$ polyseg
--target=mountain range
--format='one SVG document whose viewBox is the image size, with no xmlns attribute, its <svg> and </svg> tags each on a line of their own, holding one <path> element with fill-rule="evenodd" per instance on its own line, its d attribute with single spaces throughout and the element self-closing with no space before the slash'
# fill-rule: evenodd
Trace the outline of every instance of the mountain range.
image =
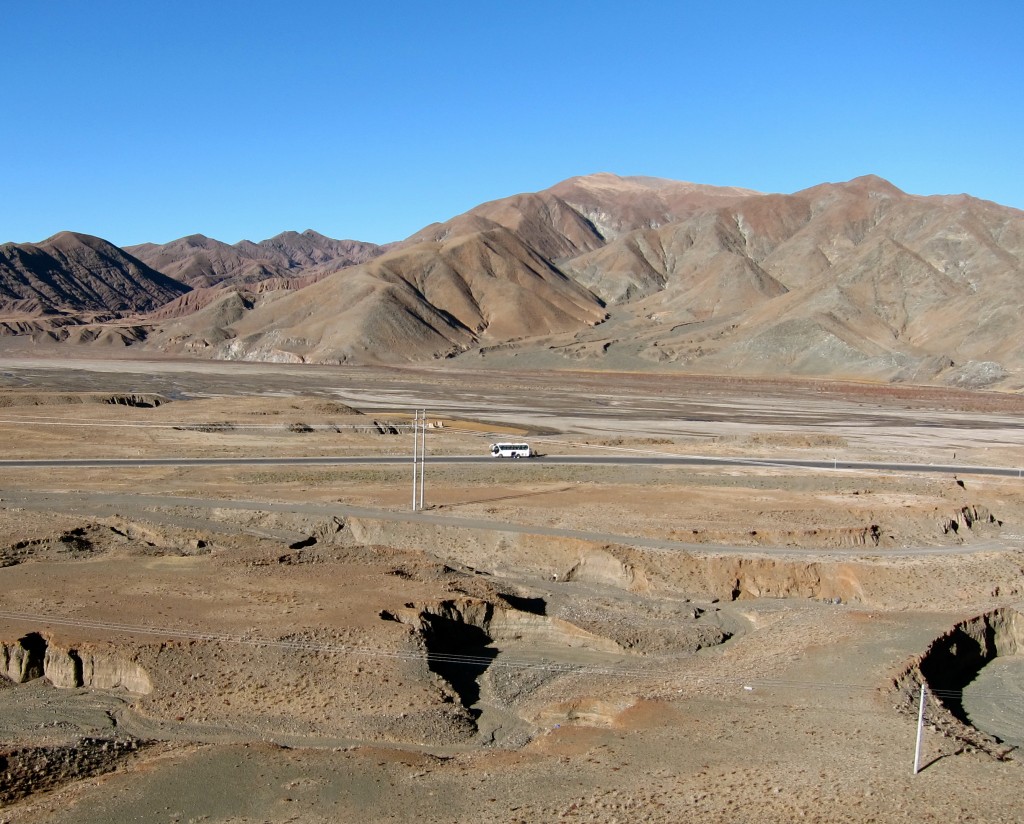
<svg viewBox="0 0 1024 824">
<path fill-rule="evenodd" d="M 1020 317 L 1024 301 L 1024 212 L 964 195 L 916 197 L 873 175 L 781 195 L 650 178 L 599 174 L 565 180 L 549 189 L 490 202 L 386 246 L 289 231 L 259 243 L 226 244 L 200 235 L 119 249 L 98 238 L 65 232 L 40 243 L 0 245 L 0 331 L 69 343 L 105 340 L 178 355 L 274 362 L 398 364 L 451 358 L 492 368 L 572 368 L 770 375 L 803 375 L 1017 389 L 1024 386 L 1024 344 Z"/>
</svg>

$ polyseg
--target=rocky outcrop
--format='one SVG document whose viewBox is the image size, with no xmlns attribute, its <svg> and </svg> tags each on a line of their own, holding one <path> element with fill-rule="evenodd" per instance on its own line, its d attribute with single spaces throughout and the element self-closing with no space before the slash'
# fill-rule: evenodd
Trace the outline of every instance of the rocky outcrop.
<svg viewBox="0 0 1024 824">
<path fill-rule="evenodd" d="M 44 663 L 46 648 L 46 641 L 36 633 L 31 633 L 11 643 L 0 643 L 0 670 L 8 678 L 16 683 L 23 683 L 41 677 L 44 672 Z"/>
<path fill-rule="evenodd" d="M 562 580 L 602 584 L 636 592 L 645 592 L 650 588 L 644 570 L 605 551 L 593 551 L 585 555 L 562 576 Z"/>
<path fill-rule="evenodd" d="M 958 509 L 950 516 L 942 519 L 940 526 L 943 534 L 949 534 L 960 535 L 962 530 L 977 530 L 985 526 L 1001 526 L 1002 522 L 995 517 L 986 507 L 977 505 L 965 505 Z"/>
<path fill-rule="evenodd" d="M 485 634 L 489 641 L 498 644 L 526 640 L 556 644 L 567 647 L 582 648 L 608 652 L 622 652 L 622 647 L 614 641 L 589 632 L 565 620 L 495 605 L 488 601 L 470 598 L 458 598 L 417 605 L 409 605 L 389 615 L 392 619 L 411 626 L 424 635 L 430 648 L 431 641 L 440 641 L 446 627 L 472 627 Z"/>
<path fill-rule="evenodd" d="M 134 662 L 113 654 L 85 649 L 65 648 L 51 644 L 40 633 L 30 633 L 14 641 L 0 642 L 0 673 L 16 683 L 22 683 L 39 678 L 45 678 L 58 688 L 89 688 L 111 690 L 121 689 L 138 694 L 150 694 L 154 688 L 146 670 Z"/>
<path fill-rule="evenodd" d="M 596 635 L 564 620 L 502 606 L 482 599 L 463 597 L 419 604 L 407 604 L 401 609 L 381 614 L 382 619 L 396 621 L 410 627 L 425 647 L 429 669 L 445 681 L 474 719 L 481 713 L 478 708 L 484 676 L 499 653 L 502 645 L 511 643 L 582 648 L 607 652 L 622 652 L 622 647 L 613 640 Z"/>
<path fill-rule="evenodd" d="M 980 669 L 996 657 L 1019 654 L 1024 648 L 1024 615 L 1012 609 L 999 609 L 957 624 L 947 633 L 933 641 L 920 660 L 919 668 L 928 685 L 935 690 L 960 690 L 974 679 Z"/>
<path fill-rule="evenodd" d="M 140 408 L 153 408 L 158 407 L 168 400 L 159 395 L 150 393 L 143 394 L 117 394 L 106 397 L 102 402 L 113 405 L 119 405 Z"/>
<path fill-rule="evenodd" d="M 893 688 L 902 699 L 899 708 L 909 713 L 916 710 L 921 683 L 925 685 L 929 694 L 929 726 L 944 735 L 953 737 L 1000 759 L 1014 758 L 1013 748 L 973 726 L 963 706 L 963 689 L 976 678 L 983 667 L 998 657 L 1020 655 L 1024 650 L 1024 615 L 1014 609 L 1000 608 L 961 622 L 932 642 L 923 654 L 913 659 L 893 681 Z"/>
</svg>

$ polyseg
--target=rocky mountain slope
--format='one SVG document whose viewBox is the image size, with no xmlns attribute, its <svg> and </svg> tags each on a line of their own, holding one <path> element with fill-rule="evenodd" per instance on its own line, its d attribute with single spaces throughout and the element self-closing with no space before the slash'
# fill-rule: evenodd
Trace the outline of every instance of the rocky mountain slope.
<svg viewBox="0 0 1024 824">
<path fill-rule="evenodd" d="M 645 179 L 601 175 L 567 181 L 547 191 L 494 201 L 420 232 L 368 264 L 344 270 L 305 290 L 254 305 L 226 329 L 202 329 L 213 357 L 334 362 L 403 361 L 454 356 L 488 358 L 498 367 L 518 365 L 811 375 L 988 386 L 1004 382 L 1024 368 L 1017 318 L 1024 299 L 1024 213 L 968 197 L 915 197 L 876 177 L 820 186 L 790 195 L 769 195 Z M 179 341 L 197 337 L 178 329 Z"/>
<path fill-rule="evenodd" d="M 370 260 L 384 250 L 375 244 L 349 240 L 334 240 L 308 229 L 301 233 L 290 231 L 256 243 L 247 240 L 231 245 L 200 235 L 191 235 L 166 244 L 150 243 L 126 247 L 127 251 L 152 267 L 190 286 L 197 288 L 226 284 L 238 286 L 252 286 L 266 280 L 305 276 L 311 283 L 310 270 L 318 268 L 325 273 Z"/>
<path fill-rule="evenodd" d="M 566 180 L 547 190 L 489 202 L 385 248 L 325 238 L 312 232 L 286 233 L 258 244 L 227 245 L 199 236 L 129 250 L 154 267 L 197 288 L 152 311 L 142 322 L 149 348 L 213 358 L 305 362 L 406 362 L 455 357 L 496 367 L 572 367 L 840 377 L 1004 387 L 1024 386 L 1024 353 L 1019 318 L 1024 301 L 1024 212 L 961 195 L 924 197 L 906 194 L 882 179 L 870 176 L 784 195 L 661 180 L 600 174 Z"/>
<path fill-rule="evenodd" d="M 914 197 L 878 178 L 866 177 L 843 184 L 826 184 L 791 195 L 753 196 L 723 208 L 703 211 L 683 221 L 633 233 L 563 264 L 563 270 L 606 302 L 617 325 L 577 336 L 567 350 L 581 356 L 599 347 L 607 360 L 617 347 L 620 360 L 635 358 L 688 369 L 948 381 L 974 386 L 997 381 L 1024 366 L 1019 316 L 1024 300 L 1024 213 L 968 197 Z"/>
<path fill-rule="evenodd" d="M 149 311 L 189 291 L 188 286 L 148 266 L 138 259 L 102 239 L 70 232 L 62 232 L 37 244 L 21 244 L 7 243 L 0 245 L 0 310 L 6 314 L 19 313 L 27 317 L 63 313 L 99 313 L 109 315 Z"/>
<path fill-rule="evenodd" d="M 753 193 L 743 190 L 603 174 L 569 180 L 544 192 L 523 194 L 484 204 L 446 222 L 430 226 L 394 246 L 372 262 L 340 271 L 301 292 L 250 302 L 251 311 L 229 312 L 230 330 L 217 325 L 225 315 L 222 304 L 196 317 L 183 318 L 154 337 L 151 344 L 194 353 L 205 350 L 214 357 L 278 361 L 348 362 L 404 362 L 455 356 L 482 347 L 507 346 L 528 347 L 553 335 L 571 335 L 606 321 L 605 301 L 562 271 L 563 262 L 604 247 L 613 238 L 639 227 L 656 227 L 718 204 L 737 202 Z"/>
</svg>

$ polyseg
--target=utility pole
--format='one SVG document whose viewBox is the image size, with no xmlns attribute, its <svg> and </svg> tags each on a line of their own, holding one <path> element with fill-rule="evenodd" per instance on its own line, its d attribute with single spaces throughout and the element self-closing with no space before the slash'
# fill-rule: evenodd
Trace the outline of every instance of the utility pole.
<svg viewBox="0 0 1024 824">
<path fill-rule="evenodd" d="M 923 723 L 924 719 L 926 696 L 926 686 L 922 680 L 920 694 L 920 700 L 916 741 L 914 765 L 913 775 L 919 774 L 920 756 L 922 743 Z"/>
<path fill-rule="evenodd" d="M 413 442 L 412 507 L 413 512 L 424 508 L 424 470 L 426 422 L 426 410 L 414 410 L 412 426 Z"/>
<path fill-rule="evenodd" d="M 412 511 L 416 512 L 417 506 L 417 482 L 418 460 L 418 410 L 414 410 L 412 427 L 413 441 L 413 463 L 412 486 Z"/>
<path fill-rule="evenodd" d="M 419 483 L 420 481 L 419 494 L 419 509 L 424 509 L 424 488 L 425 466 L 425 440 L 427 424 L 425 409 L 420 411 L 422 416 L 421 426 L 420 463 Z"/>
</svg>

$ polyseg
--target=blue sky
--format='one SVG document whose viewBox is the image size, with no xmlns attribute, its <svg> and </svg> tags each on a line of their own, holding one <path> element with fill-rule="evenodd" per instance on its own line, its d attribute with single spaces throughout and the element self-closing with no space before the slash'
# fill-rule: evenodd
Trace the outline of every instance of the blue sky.
<svg viewBox="0 0 1024 824">
<path fill-rule="evenodd" d="M 64 229 L 99 235 L 119 245 L 166 241 L 197 232 L 231 243 L 309 227 L 332 237 L 388 242 L 492 199 L 545 188 L 569 176 L 604 171 L 785 192 L 873 172 L 914 194 L 966 193 L 1024 209 L 1024 5 L 1017 2 L 727 2 L 509 2 L 365 3 L 210 0 L 160 3 L 69 0 L 7 1 L 0 8 L 4 32 L 0 69 L 5 114 L 0 143 L 4 183 L 0 206 L 0 241 L 35 242 Z"/>
</svg>

